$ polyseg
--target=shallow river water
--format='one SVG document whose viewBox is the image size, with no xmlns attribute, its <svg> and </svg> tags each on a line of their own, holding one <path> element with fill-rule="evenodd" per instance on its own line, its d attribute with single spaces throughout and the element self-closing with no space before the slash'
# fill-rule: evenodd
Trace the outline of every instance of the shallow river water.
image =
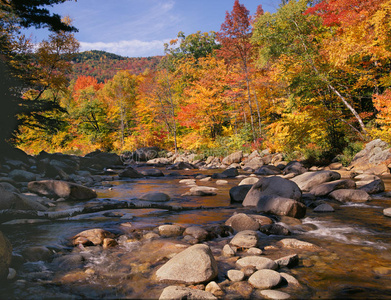
<svg viewBox="0 0 391 300">
<path fill-rule="evenodd" d="M 0 230 L 12 241 L 14 253 L 22 253 L 25 248 L 35 246 L 46 246 L 56 254 L 56 258 L 51 262 L 34 262 L 20 263 L 17 267 L 17 276 L 15 280 L 0 288 L 0 299 L 73 299 L 158 298 L 163 288 L 168 285 L 156 281 L 153 274 L 167 259 L 172 253 L 177 253 L 185 248 L 185 242 L 179 239 L 159 239 L 141 243 L 138 235 L 153 230 L 156 226 L 168 223 L 175 223 L 185 226 L 194 225 L 211 226 L 224 223 L 234 212 L 243 210 L 240 205 L 230 205 L 229 189 L 239 183 L 241 179 L 228 179 L 229 184 L 216 186 L 215 181 L 197 184 L 218 187 L 218 195 L 205 197 L 180 196 L 189 190 L 188 186 L 179 183 L 180 178 L 165 177 L 131 180 L 120 180 L 111 182 L 112 188 L 97 188 L 99 198 L 126 200 L 138 197 L 146 193 L 156 191 L 166 193 L 172 197 L 168 204 L 189 207 L 189 210 L 176 212 L 160 209 L 125 209 L 113 211 L 109 214 L 93 214 L 87 218 L 77 217 L 61 221 L 23 225 L 1 225 Z M 316 252 L 285 250 L 270 247 L 286 236 L 264 236 L 260 243 L 266 257 L 276 259 L 288 254 L 299 253 L 300 261 L 298 266 L 284 271 L 294 276 L 300 283 L 299 287 L 284 286 L 278 289 L 290 294 L 293 299 L 391 299 L 391 219 L 384 216 L 382 212 L 384 208 L 391 207 L 391 199 L 378 196 L 368 203 L 338 205 L 334 203 L 335 212 L 318 214 L 309 209 L 301 224 L 289 224 L 293 238 L 313 243 L 322 249 Z M 102 228 L 122 236 L 117 247 L 106 250 L 97 247 L 73 248 L 69 243 L 71 237 L 85 229 Z M 233 237 L 220 237 L 208 242 L 219 264 L 219 275 L 215 282 L 224 283 L 226 271 L 234 266 L 234 262 L 221 256 L 221 248 Z M 71 254 L 81 254 L 83 258 L 79 265 L 60 258 Z M 385 177 L 386 191 L 391 190 L 391 180 Z M 238 294 L 227 292 L 223 298 L 235 298 Z M 180 171 L 183 177 L 195 175 L 190 171 Z M 197 171 L 197 173 L 210 174 L 218 171 Z M 247 298 L 254 298 L 257 294 L 253 292 Z"/>
</svg>

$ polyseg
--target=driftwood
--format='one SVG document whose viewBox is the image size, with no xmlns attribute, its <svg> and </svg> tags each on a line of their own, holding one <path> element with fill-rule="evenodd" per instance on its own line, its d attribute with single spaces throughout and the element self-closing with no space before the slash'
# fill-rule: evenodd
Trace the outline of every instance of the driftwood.
<svg viewBox="0 0 391 300">
<path fill-rule="evenodd" d="M 60 211 L 43 211 L 21 210 L 8 209 L 0 210 L 0 222 L 3 223 L 11 220 L 20 219 L 45 219 L 54 220 L 61 219 L 78 215 L 86 214 L 109 210 L 124 209 L 149 209 L 147 208 L 161 209 L 178 212 L 181 211 L 202 210 L 219 209 L 226 209 L 232 207 L 206 207 L 204 206 L 190 207 L 171 205 L 165 203 L 134 200 L 119 200 L 105 199 L 98 201 L 91 201 L 82 206 L 78 206 L 68 209 Z"/>
</svg>

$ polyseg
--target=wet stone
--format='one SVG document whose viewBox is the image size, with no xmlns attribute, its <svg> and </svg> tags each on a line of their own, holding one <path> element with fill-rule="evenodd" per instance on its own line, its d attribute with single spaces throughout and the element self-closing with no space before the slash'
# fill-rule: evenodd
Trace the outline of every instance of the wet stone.
<svg viewBox="0 0 391 300">
<path fill-rule="evenodd" d="M 236 253 L 236 247 L 234 251 L 234 247 L 231 247 L 231 246 L 227 244 L 223 247 L 222 252 L 222 254 L 225 256 L 234 256 Z"/>
<path fill-rule="evenodd" d="M 290 295 L 284 292 L 273 290 L 263 290 L 259 293 L 267 299 L 279 299 L 277 300 L 289 299 L 290 297 Z"/>
<path fill-rule="evenodd" d="M 247 256 L 242 258 L 241 258 L 236 262 L 237 266 L 242 267 L 251 266 L 255 266 L 258 270 L 265 269 L 273 269 L 273 270 L 277 269 L 278 265 L 274 261 L 270 259 L 265 257 L 255 256 Z"/>
<path fill-rule="evenodd" d="M 242 271 L 238 270 L 232 270 L 234 269 L 227 271 L 227 276 L 230 280 L 234 282 L 241 281 L 243 280 L 245 275 Z"/>
<path fill-rule="evenodd" d="M 275 271 L 266 269 L 263 269 L 256 272 L 252 275 L 250 276 L 249 280 L 248 280 L 250 284 L 256 288 L 263 289 L 269 289 L 277 286 L 281 281 L 281 277 L 279 273 Z"/>
<path fill-rule="evenodd" d="M 245 248 L 251 248 L 256 246 L 258 242 L 258 235 L 256 231 L 250 230 L 243 230 L 245 231 L 241 231 L 234 236 L 230 243 L 231 244 L 238 247 Z"/>
<path fill-rule="evenodd" d="M 289 284 L 287 285 L 300 286 L 300 284 L 298 280 L 293 276 L 289 274 L 282 272 L 280 273 L 279 273 L 282 278 Z"/>
</svg>

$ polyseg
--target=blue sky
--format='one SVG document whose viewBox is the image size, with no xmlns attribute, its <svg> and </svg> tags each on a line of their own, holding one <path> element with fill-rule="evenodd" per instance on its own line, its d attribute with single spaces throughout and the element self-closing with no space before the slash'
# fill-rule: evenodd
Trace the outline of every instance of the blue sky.
<svg viewBox="0 0 391 300">
<path fill-rule="evenodd" d="M 234 0 L 99 0 L 72 0 L 54 6 L 50 10 L 63 16 L 68 15 L 73 19 L 74 25 L 80 30 L 75 35 L 81 45 L 80 51 L 91 50 L 102 50 L 130 57 L 141 57 L 159 55 L 163 55 L 164 43 L 176 37 L 179 31 L 183 31 L 187 35 L 199 31 L 203 32 L 218 31 L 225 18 L 226 11 L 232 12 Z M 253 15 L 257 7 L 260 3 L 265 11 L 275 12 L 281 0 L 240 0 Z M 47 32 L 43 29 L 32 32 L 36 42 L 47 36 Z"/>
</svg>

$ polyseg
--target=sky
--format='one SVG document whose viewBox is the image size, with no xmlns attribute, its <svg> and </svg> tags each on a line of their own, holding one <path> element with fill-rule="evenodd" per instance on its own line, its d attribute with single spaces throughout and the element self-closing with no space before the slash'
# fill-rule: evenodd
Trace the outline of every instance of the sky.
<svg viewBox="0 0 391 300">
<path fill-rule="evenodd" d="M 98 0 L 72 0 L 54 6 L 49 10 L 62 16 L 70 16 L 75 27 L 80 31 L 74 35 L 80 43 L 80 51 L 93 50 L 101 50 L 129 57 L 144 57 L 164 54 L 164 44 L 177 37 L 178 32 L 182 31 L 187 35 L 197 32 L 219 31 L 221 25 L 225 19 L 226 11 L 232 12 L 234 0 Z M 239 0 L 250 12 L 250 14 L 254 14 L 258 5 L 262 5 L 264 11 L 275 12 L 281 0 Z M 34 30 L 27 33 L 33 35 L 33 41 L 38 42 L 49 35 L 45 29 Z"/>
</svg>

